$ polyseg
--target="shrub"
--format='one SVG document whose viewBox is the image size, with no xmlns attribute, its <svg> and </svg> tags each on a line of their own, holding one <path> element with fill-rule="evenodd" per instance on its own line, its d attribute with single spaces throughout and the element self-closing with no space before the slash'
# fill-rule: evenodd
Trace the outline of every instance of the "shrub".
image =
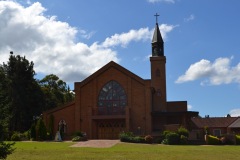
<svg viewBox="0 0 240 160">
<path fill-rule="evenodd" d="M 240 145 L 240 135 L 236 135 L 236 144 L 239 145 Z"/>
<path fill-rule="evenodd" d="M 178 130 L 177 132 L 180 136 L 183 135 L 183 136 L 188 138 L 189 136 L 189 131 L 185 128 L 181 126 Z"/>
<path fill-rule="evenodd" d="M 87 138 L 85 137 L 77 136 L 73 138 L 72 139 L 73 142 L 78 141 L 87 141 Z"/>
<path fill-rule="evenodd" d="M 54 116 L 51 114 L 49 118 L 48 131 L 47 138 L 50 140 L 54 139 L 54 132 L 53 134 L 54 130 Z"/>
<path fill-rule="evenodd" d="M 209 145 L 219 145 L 221 141 L 220 142 L 219 138 L 211 135 L 207 135 L 207 138 L 206 143 Z"/>
<path fill-rule="evenodd" d="M 188 144 L 188 138 L 186 136 L 182 135 L 180 137 L 180 144 L 184 144 L 182 145 Z"/>
<path fill-rule="evenodd" d="M 130 142 L 135 143 L 145 143 L 145 139 L 143 137 L 137 136 L 136 137 L 132 137 L 130 140 Z"/>
<path fill-rule="evenodd" d="M 163 139 L 163 142 L 162 140 L 161 144 L 165 144 L 165 145 L 169 144 L 168 140 L 167 139 Z"/>
<path fill-rule="evenodd" d="M 32 124 L 31 128 L 30 129 L 30 139 L 32 140 L 36 140 L 36 128 L 35 124 Z"/>
<path fill-rule="evenodd" d="M 123 132 L 119 134 L 120 141 L 123 142 L 139 143 L 145 143 L 145 139 L 143 137 L 137 136 L 133 136 L 135 135 L 131 132 Z"/>
<path fill-rule="evenodd" d="M 11 137 L 11 141 L 21 141 L 21 134 L 18 132 L 14 132 L 12 136 Z"/>
<path fill-rule="evenodd" d="M 37 134 L 36 139 L 41 141 L 42 140 L 46 140 L 47 134 L 46 126 L 45 125 L 42 119 L 41 118 L 37 121 L 36 130 L 36 136 Z"/>
<path fill-rule="evenodd" d="M 144 138 L 146 143 L 150 143 L 149 144 L 153 143 L 153 137 L 150 135 L 146 135 L 148 136 L 144 136 L 146 137 Z"/>
<path fill-rule="evenodd" d="M 13 147 L 14 143 L 7 143 L 0 141 L 0 159 L 6 159 L 8 155 L 12 153 L 15 149 Z"/>
<path fill-rule="evenodd" d="M 167 141 L 169 145 L 174 145 L 179 144 L 180 140 L 179 134 L 178 134 L 174 132 L 169 132 L 166 136 Z"/>
<path fill-rule="evenodd" d="M 131 142 L 131 140 L 134 136 L 132 132 L 123 132 L 119 134 L 120 141 L 123 142 Z"/>
<path fill-rule="evenodd" d="M 228 134 L 224 135 L 224 136 L 220 138 L 221 143 L 225 145 L 231 145 L 235 144 L 236 140 L 236 136 L 232 134 Z"/>
<path fill-rule="evenodd" d="M 163 139 L 166 139 L 166 135 L 172 132 L 167 130 L 166 130 L 162 133 L 161 137 L 162 135 Z"/>
<path fill-rule="evenodd" d="M 30 131 L 28 130 L 29 131 L 25 131 L 25 132 L 21 134 L 21 140 L 24 140 L 25 141 L 30 139 Z"/>
</svg>

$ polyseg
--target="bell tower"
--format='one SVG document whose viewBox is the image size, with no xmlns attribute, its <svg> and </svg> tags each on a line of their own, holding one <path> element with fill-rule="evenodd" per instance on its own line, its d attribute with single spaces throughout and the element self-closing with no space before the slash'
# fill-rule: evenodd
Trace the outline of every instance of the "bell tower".
<svg viewBox="0 0 240 160">
<path fill-rule="evenodd" d="M 154 32 L 152 40 L 152 56 L 150 57 L 151 67 L 151 81 L 152 101 L 152 111 L 158 111 L 165 112 L 167 108 L 166 95 L 166 69 L 165 71 L 166 58 L 164 55 L 164 43 L 159 29 L 158 22 L 158 16 L 160 16 L 156 13 L 156 23 Z"/>
</svg>

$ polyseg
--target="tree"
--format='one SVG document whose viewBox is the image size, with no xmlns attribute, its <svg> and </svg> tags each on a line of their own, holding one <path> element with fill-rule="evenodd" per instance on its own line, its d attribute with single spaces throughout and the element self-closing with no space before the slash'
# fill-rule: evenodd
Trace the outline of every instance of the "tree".
<svg viewBox="0 0 240 160">
<path fill-rule="evenodd" d="M 41 110 L 43 99 L 43 94 L 37 82 L 34 78 L 35 72 L 33 68 L 35 63 L 29 62 L 26 58 L 19 55 L 15 56 L 11 51 L 10 56 L 8 62 L 3 64 L 1 68 L 1 74 L 4 74 L 4 76 L 7 86 L 5 89 L 4 93 L 2 93 L 5 103 L 0 102 L 1 109 L 5 109 L 10 114 L 9 119 L 9 127 L 10 131 L 18 131 L 22 132 L 30 128 L 32 121 L 33 116 L 41 114 L 42 108 Z M 4 85 L 1 87 L 5 87 Z"/>
<path fill-rule="evenodd" d="M 45 140 L 46 140 L 47 134 L 47 130 L 45 125 L 42 119 L 43 118 L 39 118 L 36 125 L 36 139 L 38 140 L 42 140 L 40 141 Z"/>
<path fill-rule="evenodd" d="M 8 90 L 8 85 L 9 83 L 6 77 L 6 74 L 4 73 L 4 69 L 2 65 L 0 65 L 0 114 L 0 124 L 3 132 L 1 134 L 0 140 L 5 139 L 9 136 L 7 136 L 9 123 L 10 117 L 9 107 L 10 105 L 10 98 L 9 98 L 7 90 Z"/>
<path fill-rule="evenodd" d="M 6 159 L 8 155 L 12 153 L 14 150 L 13 145 L 15 144 L 13 143 L 6 143 L 1 140 L 3 139 L 0 139 L 0 159 Z M 4 128 L 0 123 L 0 138 L 2 138 L 2 136 L 4 133 L 4 129 L 2 128 Z"/>
<path fill-rule="evenodd" d="M 42 90 L 44 94 L 45 101 L 45 105 L 44 110 L 47 110 L 64 104 L 73 100 L 74 99 L 74 95 L 70 90 L 69 86 L 67 86 L 66 82 L 62 81 L 64 80 L 59 79 L 59 77 L 53 74 L 51 74 L 46 76 L 41 80 L 39 81 L 39 85 L 40 85 Z"/>
</svg>

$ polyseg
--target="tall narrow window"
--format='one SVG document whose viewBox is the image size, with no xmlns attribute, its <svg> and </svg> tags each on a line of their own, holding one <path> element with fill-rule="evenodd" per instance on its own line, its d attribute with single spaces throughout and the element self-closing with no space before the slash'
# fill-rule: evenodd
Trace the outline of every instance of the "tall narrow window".
<svg viewBox="0 0 240 160">
<path fill-rule="evenodd" d="M 58 129 L 60 132 L 61 133 L 66 133 L 66 129 L 67 125 L 65 121 L 66 120 L 60 120 L 58 125 Z"/>
<path fill-rule="evenodd" d="M 125 114 L 125 108 L 127 105 L 127 97 L 125 92 L 122 86 L 117 82 L 112 80 L 113 81 L 110 81 L 106 84 L 103 87 L 100 91 L 98 98 L 98 114 L 103 115 L 121 115 Z"/>
</svg>

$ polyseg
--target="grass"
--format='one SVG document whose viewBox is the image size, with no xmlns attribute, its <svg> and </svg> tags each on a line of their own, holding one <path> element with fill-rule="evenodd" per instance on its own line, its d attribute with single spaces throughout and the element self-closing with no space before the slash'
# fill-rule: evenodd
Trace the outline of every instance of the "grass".
<svg viewBox="0 0 240 160">
<path fill-rule="evenodd" d="M 97 159 L 106 160 L 163 160 L 202 160 L 207 159 L 214 160 L 235 160 L 240 158 L 240 146 L 178 146 L 158 145 L 136 144 L 126 143 L 122 143 L 118 144 L 111 148 L 82 148 L 68 147 L 75 143 L 41 142 L 17 142 L 15 145 L 16 149 L 13 154 L 8 156 L 7 160 L 45 160 L 43 159 L 52 160 L 74 160 L 78 159 L 83 160 L 99 160 Z"/>
</svg>

